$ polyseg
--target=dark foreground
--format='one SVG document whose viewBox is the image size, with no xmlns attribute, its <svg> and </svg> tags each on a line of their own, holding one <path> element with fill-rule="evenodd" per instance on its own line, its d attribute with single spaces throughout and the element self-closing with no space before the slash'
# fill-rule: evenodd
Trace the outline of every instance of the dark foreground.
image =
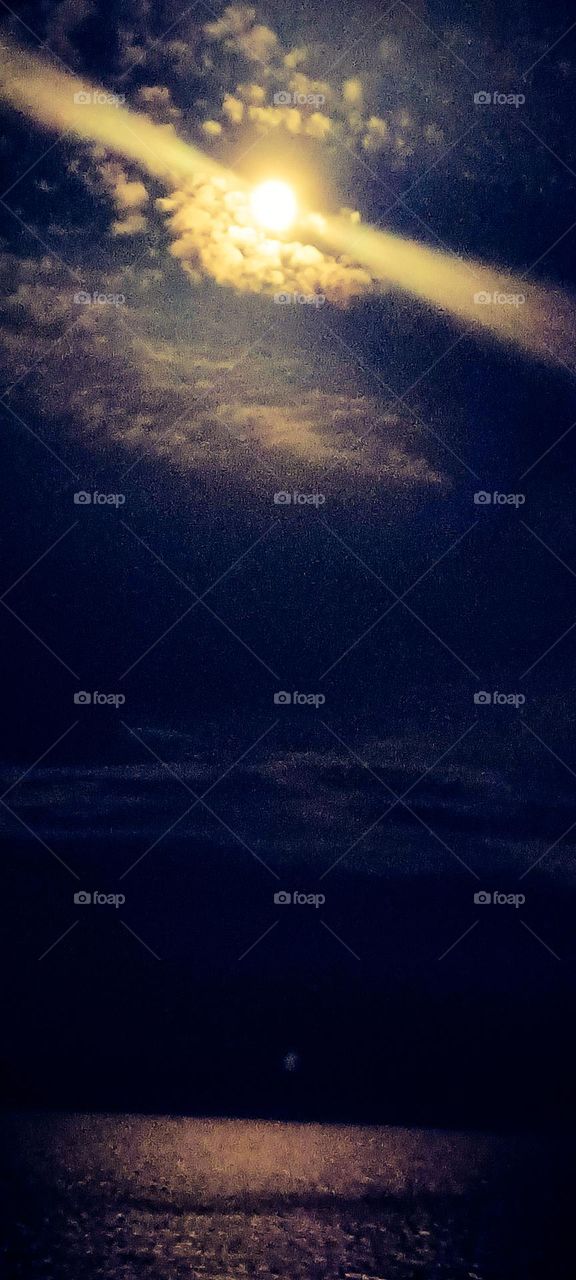
<svg viewBox="0 0 576 1280">
<path fill-rule="evenodd" d="M 228 1280 L 238 1276 L 317 1280 L 327 1277 L 412 1280 L 416 1277 L 441 1277 L 447 1280 L 557 1280 L 574 1274 L 570 1232 L 566 1224 L 568 1193 L 560 1145 L 549 1139 L 508 1138 L 425 1130 L 157 1117 L 35 1114 L 5 1116 L 2 1122 L 8 1165 L 7 1192 L 6 1274 L 13 1280 L 81 1280 L 85 1277 L 164 1280 L 182 1277 Z"/>
</svg>

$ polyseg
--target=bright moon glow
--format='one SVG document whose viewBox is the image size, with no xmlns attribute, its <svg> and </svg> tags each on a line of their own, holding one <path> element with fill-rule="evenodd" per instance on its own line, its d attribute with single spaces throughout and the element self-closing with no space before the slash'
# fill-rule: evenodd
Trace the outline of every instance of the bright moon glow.
<svg viewBox="0 0 576 1280">
<path fill-rule="evenodd" d="M 296 216 L 297 208 L 296 198 L 291 187 L 282 181 L 272 180 L 263 183 L 253 190 L 251 201 L 251 205 L 254 216 L 259 225 L 268 230 L 280 232 L 288 229 Z"/>
</svg>

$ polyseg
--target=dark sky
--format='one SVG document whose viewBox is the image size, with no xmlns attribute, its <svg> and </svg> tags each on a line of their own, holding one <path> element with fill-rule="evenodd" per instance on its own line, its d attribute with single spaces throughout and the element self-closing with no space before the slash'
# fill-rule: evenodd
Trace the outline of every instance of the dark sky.
<svg viewBox="0 0 576 1280">
<path fill-rule="evenodd" d="M 23 1071 L 30 1096 L 59 1096 L 57 1080 L 88 1079 L 82 1100 L 96 1098 L 94 1054 L 101 1055 L 110 1101 L 117 1078 L 129 1100 L 135 1053 L 153 1034 L 142 1022 L 148 1004 L 176 1074 L 200 1059 L 232 1098 L 231 1077 L 263 1071 L 272 1098 L 283 1053 L 296 1049 L 318 1074 L 334 1051 L 347 1098 L 339 1019 L 367 1058 L 390 1061 L 376 1022 L 383 1001 L 396 1045 L 391 1090 L 415 1054 L 409 1005 L 429 1046 L 444 1016 L 452 1049 L 474 1026 L 474 1003 L 482 1004 L 483 1048 L 496 1001 L 510 1083 L 558 1005 L 558 1052 L 572 989 L 576 820 L 573 671 L 576 607 L 573 477 L 576 445 L 573 366 L 520 356 L 396 291 L 352 297 L 348 267 L 339 263 L 342 296 L 320 308 L 275 305 L 266 290 L 214 279 L 195 242 L 182 256 L 158 200 L 170 193 L 132 165 L 69 137 L 59 139 L 5 107 L 1 266 L 5 288 L 2 343 L 2 596 L 3 842 L 8 861 L 9 969 L 15 979 L 6 1064 L 9 1088 Z M 568 7 L 517 3 L 353 5 L 331 15 L 323 5 L 264 5 L 253 19 L 235 5 L 210 35 L 225 6 L 76 2 L 12 5 L 2 24 L 12 38 L 112 91 L 247 176 L 299 175 L 317 209 L 352 207 L 366 222 L 573 291 L 575 48 Z M 303 88 L 327 81 L 329 136 L 303 122 L 294 135 L 260 120 L 233 125 L 222 103 L 246 83 L 270 90 L 295 73 L 281 59 L 297 47 Z M 121 908 L 74 905 L 74 892 L 97 889 L 127 897 Z M 273 903 L 279 889 L 326 895 L 321 908 Z M 522 106 L 473 104 L 478 90 L 524 94 Z M 478 890 L 525 894 L 522 906 L 475 904 Z M 79 690 L 123 696 L 123 705 L 75 705 Z M 43 1045 L 55 1029 L 60 1050 L 30 1066 L 38 1027 Z M 278 690 L 323 696 L 321 704 L 275 705 Z M 74 302 L 78 289 L 122 298 L 118 305 Z M 77 504 L 78 491 L 121 496 L 121 504 Z M 521 496 L 515 503 L 475 504 L 477 491 Z M 274 503 L 277 491 L 316 496 L 316 502 Z M 475 704 L 478 691 L 507 695 L 504 704 Z M 99 1032 L 84 1010 L 87 991 L 101 1021 Z M 519 1046 L 505 1037 L 510 1010 Z M 68 1019 L 80 1007 L 74 1047 Z"/>
</svg>

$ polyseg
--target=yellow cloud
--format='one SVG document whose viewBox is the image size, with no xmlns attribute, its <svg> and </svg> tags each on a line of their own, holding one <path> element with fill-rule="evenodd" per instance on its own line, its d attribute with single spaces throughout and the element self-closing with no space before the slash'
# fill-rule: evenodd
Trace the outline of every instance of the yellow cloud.
<svg viewBox="0 0 576 1280">
<path fill-rule="evenodd" d="M 330 118 L 321 112 L 315 112 L 307 118 L 305 123 L 304 130 L 307 135 L 322 141 L 327 137 L 332 128 L 332 122 Z"/>
<path fill-rule="evenodd" d="M 237 125 L 241 124 L 244 116 L 244 104 L 239 98 L 227 93 L 224 97 L 222 104 L 222 111 L 231 124 Z"/>
<path fill-rule="evenodd" d="M 244 102 L 254 105 L 261 105 L 265 102 L 266 94 L 263 87 L 255 83 L 244 84 L 242 83 L 237 86 L 236 93 Z"/>
<path fill-rule="evenodd" d="M 220 136 L 222 133 L 222 126 L 220 122 L 211 120 L 203 121 L 202 130 L 207 136 L 211 138 Z"/>
<path fill-rule="evenodd" d="M 364 150 L 371 152 L 377 152 L 383 148 L 388 142 L 389 138 L 389 126 L 382 118 L 375 116 L 371 116 L 367 122 L 367 131 L 363 138 L 362 143 Z"/>
<path fill-rule="evenodd" d="M 362 107 L 363 93 L 362 83 L 359 77 L 354 77 L 343 82 L 343 97 L 346 104 L 352 107 Z"/>
<path fill-rule="evenodd" d="M 127 215 L 124 219 L 113 221 L 111 231 L 115 236 L 141 234 L 146 230 L 148 225 L 146 217 L 141 214 L 135 213 Z"/>
<path fill-rule="evenodd" d="M 212 181 L 191 182 L 168 197 L 157 200 L 157 207 L 168 216 L 168 225 L 173 241 L 170 251 L 194 280 L 204 274 L 241 292 L 318 296 L 343 306 L 372 290 L 372 280 L 367 272 L 350 261 L 299 241 L 275 240 L 255 224 L 251 209 L 249 191 L 235 188 L 231 181 L 217 178 Z"/>
<path fill-rule="evenodd" d="M 266 63 L 273 57 L 278 47 L 278 37 L 272 29 L 263 24 L 255 24 L 256 11 L 253 7 L 244 5 L 229 5 L 217 21 L 205 25 L 204 30 L 207 37 L 214 41 L 223 41 L 225 47 L 240 53 L 249 60 Z"/>
</svg>

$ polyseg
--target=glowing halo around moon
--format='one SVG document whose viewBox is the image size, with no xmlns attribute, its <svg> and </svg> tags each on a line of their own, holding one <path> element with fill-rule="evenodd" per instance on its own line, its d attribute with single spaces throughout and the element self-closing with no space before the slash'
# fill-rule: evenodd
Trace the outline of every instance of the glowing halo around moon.
<svg viewBox="0 0 576 1280">
<path fill-rule="evenodd" d="M 253 190 L 251 198 L 251 209 L 257 223 L 264 229 L 279 232 L 286 231 L 295 220 L 297 213 L 297 203 L 294 191 L 287 183 L 279 180 L 268 180 L 259 185 Z"/>
</svg>

